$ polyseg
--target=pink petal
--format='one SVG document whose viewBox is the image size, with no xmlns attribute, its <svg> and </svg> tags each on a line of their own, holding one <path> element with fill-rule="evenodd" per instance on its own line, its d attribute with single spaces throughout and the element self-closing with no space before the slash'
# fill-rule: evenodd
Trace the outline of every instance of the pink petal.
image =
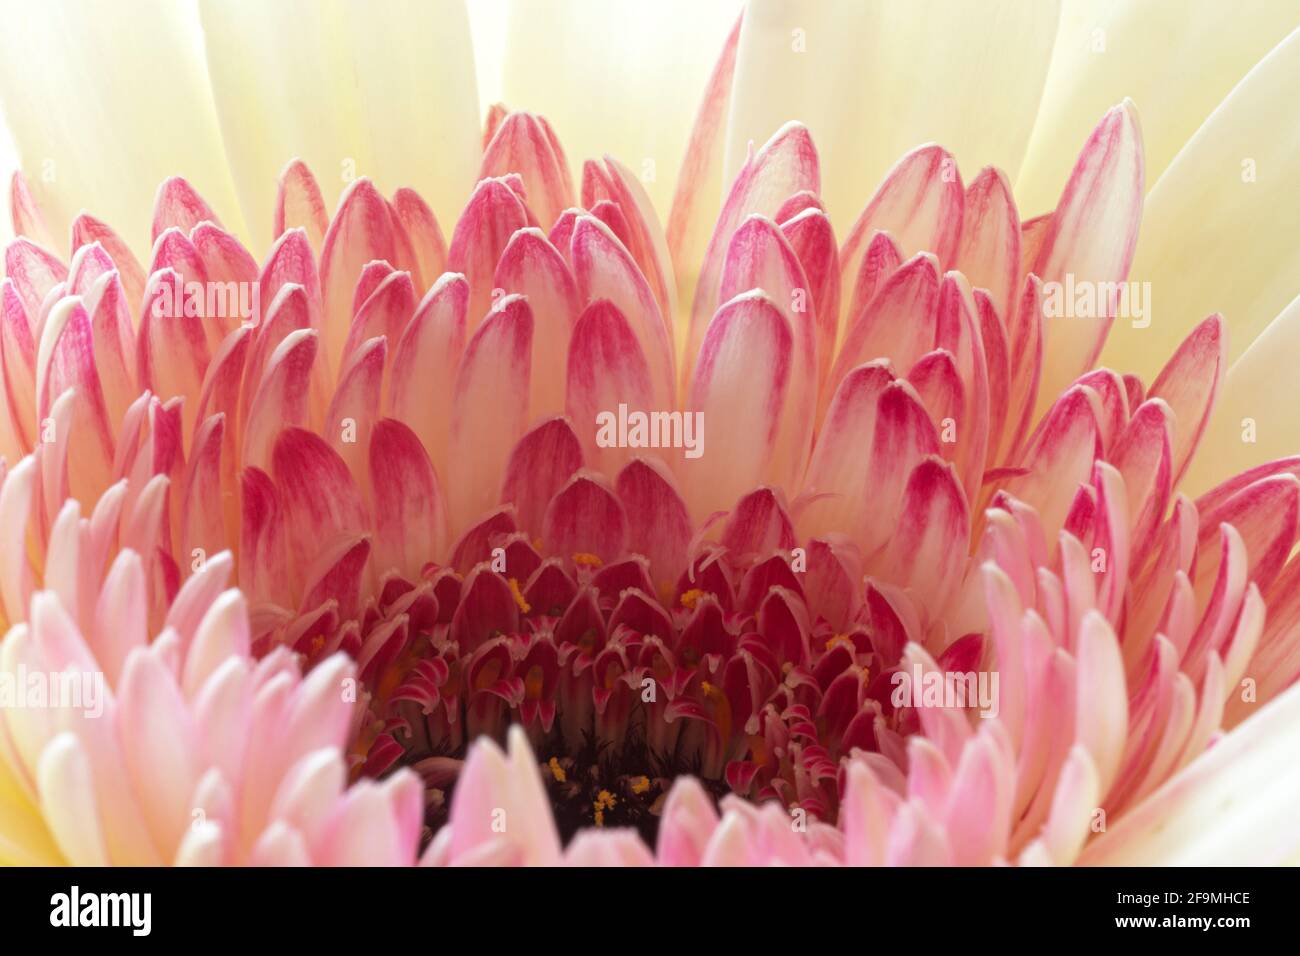
<svg viewBox="0 0 1300 956">
<path fill-rule="evenodd" d="M 574 329 L 567 362 L 567 391 L 565 411 L 574 423 L 586 460 L 611 475 L 636 452 L 635 447 L 601 446 L 599 442 L 604 416 L 620 416 L 623 409 L 648 415 L 657 411 L 667 411 L 670 406 L 658 404 L 650 369 L 632 326 L 617 306 L 606 300 L 595 300 L 584 310 Z M 633 436 L 629 428 L 628 446 Z"/>
<path fill-rule="evenodd" d="M 986 289 L 1000 316 L 1007 316 L 1014 301 L 1020 274 L 1021 227 L 1018 214 L 1008 181 L 1001 171 L 993 167 L 985 167 L 966 189 L 963 207 L 962 229 L 954 266 L 964 274 L 973 286 Z"/>
<path fill-rule="evenodd" d="M 475 330 L 493 305 L 491 280 L 503 252 L 514 233 L 529 225 L 527 211 L 517 195 L 502 178 L 490 178 L 478 183 L 458 221 L 452 236 L 447 261 L 447 268 L 466 277 L 470 283 L 471 295 L 468 306 L 469 330 Z"/>
<path fill-rule="evenodd" d="M 401 188 L 394 193 L 392 203 L 398 222 L 409 238 L 419 270 L 421 291 L 428 289 L 445 270 L 447 258 L 447 248 L 441 229 L 431 209 L 413 189 Z"/>
<path fill-rule="evenodd" d="M 527 421 L 527 397 L 529 393 L 529 370 L 533 333 L 533 317 L 527 302 L 520 296 L 504 296 L 479 326 L 469 342 L 456 379 L 451 430 L 448 497 L 454 533 L 458 533 L 495 503 L 511 450 L 524 431 Z"/>
<path fill-rule="evenodd" d="M 516 173 L 521 176 L 528 203 L 543 225 L 550 226 L 566 208 L 574 205 L 573 187 L 565 156 L 543 118 L 527 112 L 511 112 L 497 124 L 491 140 L 486 147 L 478 176 L 479 180 Z"/>
<path fill-rule="evenodd" d="M 277 436 L 272 453 L 272 474 L 282 496 L 290 574 L 302 574 L 319 552 L 322 544 L 336 534 L 344 533 L 357 534 L 367 529 L 362 496 L 342 459 L 316 434 L 294 427 L 287 427 Z"/>
<path fill-rule="evenodd" d="M 1136 245 L 1144 192 L 1144 172 L 1141 134 L 1133 104 L 1127 100 L 1106 113 L 1085 144 L 1050 221 L 1031 271 L 1045 283 L 1065 283 L 1070 275 L 1075 283 L 1117 283 L 1126 280 Z M 1094 365 L 1114 317 L 1108 303 L 1102 303 L 1099 316 L 1058 318 L 1045 324 L 1045 358 L 1040 403 L 1060 393 L 1067 383 Z"/>
<path fill-rule="evenodd" d="M 284 426 L 305 424 L 307 420 L 308 385 L 313 364 L 317 358 L 318 334 L 311 329 L 300 329 L 285 337 L 270 358 L 250 407 L 250 414 L 244 428 L 242 463 L 246 466 L 265 468 L 270 460 L 272 447 Z"/>
<path fill-rule="evenodd" d="M 730 506 L 748 490 L 765 482 L 779 483 L 789 479 L 788 471 L 795 456 L 788 443 L 793 440 L 782 426 L 789 420 L 785 413 L 794 357 L 794 340 L 788 321 L 765 292 L 756 291 L 738 296 L 722 306 L 710 324 L 690 388 L 687 411 L 702 414 L 705 433 L 696 458 L 684 459 L 680 470 L 694 515 L 698 520 L 711 511 Z"/>
<path fill-rule="evenodd" d="M 66 266 L 54 255 L 27 239 L 20 237 L 9 244 L 5 252 L 5 274 L 12 282 L 29 317 L 39 316 L 44 298 L 57 284 L 66 280 L 68 274 Z"/>
<path fill-rule="evenodd" d="M 841 302 L 849 302 L 851 290 L 849 285 L 858 275 L 860 262 L 874 233 L 878 231 L 888 232 L 896 241 L 905 259 L 926 251 L 938 258 L 938 267 L 947 270 L 954 262 L 962 230 L 964 192 L 955 159 L 938 145 L 919 146 L 901 158 L 890 171 L 853 226 L 841 249 L 842 279 Z"/>
<path fill-rule="evenodd" d="M 153 216 L 151 241 L 156 243 L 159 237 L 170 228 L 177 228 L 186 235 L 201 222 L 207 221 L 219 226 L 220 221 L 208 205 L 191 185 L 182 177 L 171 177 L 161 184 L 156 195 Z"/>
<path fill-rule="evenodd" d="M 919 254 L 895 271 L 857 319 L 847 330 L 829 380 L 837 384 L 852 368 L 879 358 L 889 359 L 897 369 L 910 369 L 919 358 L 935 346 L 936 312 L 939 292 L 939 276 L 932 257 Z"/>
<path fill-rule="evenodd" d="M 628 525 L 628 539 L 650 562 L 652 576 L 656 582 L 671 584 L 679 577 L 685 566 L 692 533 L 692 527 L 686 506 L 674 485 L 667 467 L 660 461 L 634 457 L 618 474 L 616 488 L 624 507 Z"/>
<path fill-rule="evenodd" d="M 792 456 L 786 483 L 792 483 L 802 473 L 810 449 L 811 431 L 806 425 L 816 406 L 818 366 L 815 307 L 801 263 L 775 223 L 761 216 L 754 215 L 745 219 L 733 235 L 724 265 L 720 289 L 721 299 L 726 301 L 752 289 L 762 289 L 781 308 L 794 334 L 794 358 L 786 413 L 794 417 L 803 440 L 794 440 L 788 448 Z"/>
<path fill-rule="evenodd" d="M 351 326 L 352 315 L 351 306 L 357 281 L 367 263 L 377 260 L 387 261 L 395 266 L 400 263 L 398 235 L 389 205 L 370 180 L 361 177 L 348 185 L 323 241 L 320 272 L 324 303 L 324 352 L 328 359 L 328 368 L 335 371 L 340 367 L 345 337 Z"/>
<path fill-rule="evenodd" d="M 1062 396 L 1043 420 L 1022 459 L 1022 464 L 1028 473 L 1009 482 L 1006 487 L 1007 492 L 1036 509 L 1049 542 L 1054 540 L 1056 533 L 1063 525 L 1077 487 L 1090 476 L 1094 459 L 1098 453 L 1098 432 L 1093 406 L 1086 390 L 1077 385 Z"/>
<path fill-rule="evenodd" d="M 149 389 L 165 401 L 178 396 L 183 399 L 184 428 L 187 433 L 193 429 L 205 371 L 210 359 L 209 346 L 201 317 L 186 314 L 184 278 L 172 268 L 151 274 L 137 334 L 136 366 L 140 387 Z"/>
<path fill-rule="evenodd" d="M 778 131 L 757 153 L 750 156 L 732 184 L 720 213 L 701 266 L 692 309 L 683 377 L 688 380 L 692 376 L 691 361 L 698 354 L 712 317 L 724 300 L 720 295 L 720 286 L 725 259 L 732 235 L 746 217 L 755 213 L 771 218 L 777 214 L 786 197 L 805 191 L 816 193 L 820 191 L 820 174 L 818 157 L 808 130 L 799 123 L 791 122 Z"/>
<path fill-rule="evenodd" d="M 307 165 L 301 159 L 295 159 L 286 166 L 279 177 L 273 224 L 273 238 L 278 239 L 288 230 L 302 228 L 314 249 L 320 249 L 329 223 L 329 218 L 318 183 Z"/>
<path fill-rule="evenodd" d="M 497 266 L 492 287 L 526 296 L 533 314 L 535 323 L 529 410 L 530 419 L 563 411 L 565 382 L 558 373 L 568 353 L 570 336 L 579 313 L 580 307 L 574 276 L 564 259 L 539 230 L 530 228 L 519 231 L 510 239 Z"/>
<path fill-rule="evenodd" d="M 397 343 L 392 365 L 389 402 L 393 416 L 407 423 L 416 432 L 432 459 L 445 476 L 455 380 L 465 343 L 467 310 L 471 291 L 463 276 L 446 274 L 429 290 Z"/>
<path fill-rule="evenodd" d="M 893 535 L 900 508 L 913 471 L 925 457 L 939 453 L 938 436 L 916 392 L 902 379 L 885 385 L 879 394 L 867 476 L 863 493 L 870 504 L 863 511 L 864 525 L 853 531 L 864 556 L 870 556 Z"/>
<path fill-rule="evenodd" d="M 1174 426 L 1173 459 L 1173 484 L 1177 484 L 1184 473 L 1208 422 L 1216 396 L 1226 370 L 1227 336 L 1223 318 L 1216 313 L 1201 322 L 1183 342 L 1150 387 L 1149 397 L 1164 399 L 1173 413 Z"/>
<path fill-rule="evenodd" d="M 647 281 L 628 252 L 608 228 L 595 217 L 581 216 L 575 223 L 570 246 L 570 253 L 580 301 L 589 302 L 596 299 L 608 299 L 624 315 L 636 337 L 650 369 L 655 395 L 655 408 L 668 408 L 675 391 L 673 350 L 659 306 Z"/>
<path fill-rule="evenodd" d="M 584 465 L 584 457 L 580 442 L 568 420 L 557 416 L 541 422 L 524 435 L 511 452 L 502 488 L 501 502 L 514 504 L 520 527 L 534 534 L 540 533 L 547 507 L 553 496 L 563 488 L 571 475 Z"/>
<path fill-rule="evenodd" d="M 626 538 L 626 517 L 621 503 L 599 475 L 588 472 L 580 472 L 572 477 L 567 484 L 551 501 L 546 511 L 543 527 L 543 540 L 546 548 L 555 554 L 567 557 L 577 554 L 592 554 L 607 563 L 621 556 Z"/>
<path fill-rule="evenodd" d="M 166 859 L 171 856 L 191 821 L 191 797 L 200 771 L 195 725 L 177 685 L 155 653 L 142 647 L 127 657 L 118 691 L 120 730 L 126 769 L 134 783 L 134 792 L 141 806 L 155 846 Z"/>
<path fill-rule="evenodd" d="M 911 472 L 902 499 L 899 520 L 883 563 L 876 572 L 880 576 L 911 589 L 932 620 L 941 618 L 965 572 L 970 529 L 969 511 L 965 496 L 952 466 L 933 456 L 928 456 Z"/>
<path fill-rule="evenodd" d="M 376 563 L 379 571 L 396 567 L 408 580 L 415 580 L 425 562 L 441 559 L 448 543 L 447 518 L 440 488 L 432 465 L 417 436 L 408 426 L 394 419 L 383 419 L 375 425 L 370 438 L 369 452 L 370 482 L 374 499 Z"/>
<path fill-rule="evenodd" d="M 668 246 L 651 201 L 640 181 L 622 164 L 610 156 L 605 156 L 603 162 L 589 161 L 583 165 L 582 205 L 591 210 L 604 199 L 613 203 L 624 218 L 628 234 L 626 246 L 651 286 L 671 337 L 673 320 L 676 314 L 676 290 L 673 285 Z"/>
<path fill-rule="evenodd" d="M 83 246 L 95 243 L 100 244 L 112 259 L 119 273 L 129 311 L 133 316 L 141 303 L 146 277 L 138 260 L 124 241 L 106 224 L 83 211 L 71 224 L 71 245 L 74 252 Z"/>
<path fill-rule="evenodd" d="M 840 271 L 837 244 L 829 217 L 819 208 L 810 208 L 781 223 L 781 231 L 802 265 L 814 306 L 817 362 L 817 386 L 819 390 L 826 389 L 837 337 L 840 307 Z"/>
<path fill-rule="evenodd" d="M 743 13 L 729 34 L 711 74 L 695 119 L 685 156 L 679 171 L 667 227 L 667 246 L 671 250 L 673 271 L 684 297 L 689 291 L 688 276 L 692 276 L 705 251 L 700 238 L 703 224 L 715 222 L 718 211 L 716 196 L 721 195 L 727 118 Z"/>
<path fill-rule="evenodd" d="M 377 337 L 360 344 L 345 361 L 336 391 L 325 416 L 324 432 L 330 443 L 343 459 L 365 494 L 369 491 L 368 453 L 371 430 L 379 418 L 384 366 L 387 356 L 387 340 L 383 337 Z"/>
<path fill-rule="evenodd" d="M 53 241 L 44 217 L 30 190 L 28 183 L 21 170 L 15 170 L 10 181 L 10 210 L 14 235 L 27 237 L 38 245 L 48 248 L 53 248 Z"/>
<path fill-rule="evenodd" d="M 382 336 L 390 343 L 396 343 L 416 310 L 416 296 L 414 284 L 409 272 L 395 271 L 383 279 L 355 313 L 342 354 L 342 367 L 349 365 L 356 350 L 365 342 L 375 337 Z"/>
</svg>

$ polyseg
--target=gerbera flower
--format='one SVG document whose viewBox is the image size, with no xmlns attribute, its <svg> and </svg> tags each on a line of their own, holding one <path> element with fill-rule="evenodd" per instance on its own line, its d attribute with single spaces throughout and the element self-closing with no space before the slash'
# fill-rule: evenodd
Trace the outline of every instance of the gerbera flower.
<svg viewBox="0 0 1300 956">
<path fill-rule="evenodd" d="M 1261 137 L 1300 66 L 1300 36 L 1282 12 L 1241 30 L 1225 68 L 1239 79 L 1137 119 L 1149 82 L 1108 65 L 1098 82 L 1073 46 L 1152 37 L 1149 13 L 1092 25 L 1043 5 L 1002 23 L 961 9 L 938 35 L 892 9 L 753 5 L 724 37 L 694 125 L 610 130 L 625 153 L 571 162 L 579 101 L 560 68 L 535 90 L 506 76 L 507 99 L 557 107 L 547 114 L 492 106 L 478 130 L 471 96 L 437 98 L 434 117 L 406 119 L 431 74 L 396 85 L 404 64 L 433 62 L 451 90 L 473 89 L 463 11 L 419 6 L 349 37 L 331 13 L 277 30 L 285 11 L 201 5 L 210 100 L 183 16 L 168 6 L 131 43 L 177 29 L 165 53 L 194 146 L 221 131 L 229 150 L 172 158 L 144 222 L 137 169 L 101 188 L 90 165 L 42 182 L 37 157 L 80 145 L 40 117 L 40 99 L 4 101 L 25 161 L 10 190 L 14 225 L 1 294 L 5 477 L 0 508 L 16 535 L 0 561 L 7 670 L 103 672 L 115 696 L 109 723 L 5 715 L 17 855 L 57 852 L 78 862 L 411 862 L 422 830 L 426 863 L 1041 863 L 1274 859 L 1296 851 L 1293 829 L 1275 830 L 1294 783 L 1250 770 L 1295 734 L 1300 457 L 1256 456 L 1256 431 L 1274 454 L 1295 452 L 1296 428 L 1251 405 L 1286 373 L 1269 342 L 1288 341 L 1298 316 L 1286 245 L 1265 230 L 1226 250 L 1179 214 L 1295 209 L 1278 174 L 1296 155 Z M 348 56 L 355 87 L 330 74 L 310 102 L 334 105 L 317 129 L 287 83 L 236 109 L 278 40 L 300 45 L 308 64 Z M 862 38 L 889 37 L 862 82 L 900 118 L 874 137 L 830 92 L 863 61 Z M 988 38 L 987 63 L 923 110 L 939 62 L 961 74 L 972 34 Z M 1167 837 L 1209 800 L 1240 804 L 1218 838 Z M 669 209 L 659 166 L 637 143 L 679 142 L 686 151 Z M 1223 164 L 1229 134 L 1240 198 L 1197 178 Z M 248 687 L 233 718 L 208 709 L 236 671 Z M 231 763 L 230 730 L 275 754 Z M 1216 250 L 1215 269 L 1185 277 L 1186 249 Z M 129 198 L 137 205 L 120 219 L 72 210 Z M 39 50 L 44 28 L 35 21 L 5 40 Z M 354 154 L 330 154 L 330 137 L 364 129 Z M 524 6 L 511 39 L 548 29 Z M 1070 139 L 1074 165 L 1058 163 L 1051 139 Z M 140 793 L 144 775 L 168 777 L 163 793 Z M 293 803 L 311 774 L 311 818 Z M 338 162 L 347 181 L 334 205 L 330 174 Z M 589 19 L 577 42 L 610 35 Z M 120 756 L 88 734 L 123 739 Z"/>
</svg>

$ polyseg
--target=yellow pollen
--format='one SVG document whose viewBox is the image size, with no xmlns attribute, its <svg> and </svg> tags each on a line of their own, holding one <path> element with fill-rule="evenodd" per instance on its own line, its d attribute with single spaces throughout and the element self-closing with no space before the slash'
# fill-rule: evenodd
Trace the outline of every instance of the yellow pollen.
<svg viewBox="0 0 1300 956">
<path fill-rule="evenodd" d="M 825 645 L 825 649 L 829 651 L 830 650 L 837 645 L 843 643 L 851 643 L 847 634 L 836 634 L 826 641 Z"/>
<path fill-rule="evenodd" d="M 712 700 L 718 700 L 723 698 L 724 694 L 719 688 L 707 681 L 701 681 L 701 692 L 708 698 Z"/>
<path fill-rule="evenodd" d="M 548 761 L 548 766 L 556 782 L 561 783 L 565 783 L 567 778 L 566 772 L 560 765 L 557 758 L 553 757 Z"/>
<path fill-rule="evenodd" d="M 647 776 L 643 775 L 632 779 L 631 784 L 632 793 L 639 794 L 645 793 L 650 787 L 650 782 Z"/>
<path fill-rule="evenodd" d="M 594 567 L 600 567 L 603 563 L 600 557 L 592 553 L 580 552 L 572 556 L 574 563 L 581 566 Z"/>
<path fill-rule="evenodd" d="M 325 636 L 321 634 L 312 639 L 311 646 L 311 652 L 310 656 L 314 656 L 320 653 L 325 643 Z"/>
<path fill-rule="evenodd" d="M 692 589 L 683 593 L 680 600 L 682 605 L 690 610 L 694 610 L 696 605 L 700 599 L 706 596 L 709 593 L 699 589 Z"/>
<path fill-rule="evenodd" d="M 507 581 L 510 589 L 516 603 L 523 614 L 528 614 L 531 608 L 521 592 L 517 579 L 512 577 Z"/>
<path fill-rule="evenodd" d="M 603 812 L 600 810 L 596 810 L 594 816 L 594 822 L 597 827 L 603 827 L 604 819 Z"/>
</svg>

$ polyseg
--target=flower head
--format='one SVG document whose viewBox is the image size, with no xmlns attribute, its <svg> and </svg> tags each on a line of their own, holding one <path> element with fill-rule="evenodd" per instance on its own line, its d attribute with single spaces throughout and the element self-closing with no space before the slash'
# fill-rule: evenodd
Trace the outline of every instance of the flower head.
<svg viewBox="0 0 1300 956">
<path fill-rule="evenodd" d="M 89 213 L 73 220 L 70 257 L 58 256 L 26 178 L 13 178 L 15 230 L 1 287 L 5 475 L 0 514 L 26 532 L 0 552 L 6 668 L 102 671 L 114 691 L 107 722 L 7 719 L 4 767 L 60 854 L 81 862 L 411 862 L 421 838 L 425 863 L 1060 864 L 1123 857 L 1132 846 L 1214 860 L 1227 844 L 1167 844 L 1138 822 L 1181 813 L 1222 782 L 1215 768 L 1294 710 L 1300 458 L 1278 458 L 1216 484 L 1196 462 L 1229 368 L 1228 321 L 1211 313 L 1142 370 L 1101 362 L 1112 331 L 1150 321 L 1151 295 L 1131 279 L 1149 177 L 1136 106 L 1126 98 L 1100 116 L 1045 214 L 1023 217 L 1007 174 L 991 165 L 965 181 L 957 156 L 935 143 L 907 149 L 878 183 L 856 182 L 859 215 L 843 221 L 843 177 L 829 183 L 811 127 L 792 120 L 749 149 L 716 204 L 722 109 L 744 110 L 737 24 L 711 77 L 665 230 L 645 182 L 616 157 L 584 161 L 576 180 L 560 135 L 540 114 L 489 109 L 473 186 L 447 232 L 419 191 L 351 180 L 332 215 L 309 164 L 295 159 L 280 174 L 269 247 L 249 247 L 185 178 L 166 179 L 155 194 L 149 256 Z"/>
</svg>

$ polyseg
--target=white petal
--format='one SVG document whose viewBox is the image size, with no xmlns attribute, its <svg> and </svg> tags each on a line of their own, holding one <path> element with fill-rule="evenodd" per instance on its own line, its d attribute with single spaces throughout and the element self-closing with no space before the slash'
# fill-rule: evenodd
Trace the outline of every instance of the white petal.
<svg viewBox="0 0 1300 956">
<path fill-rule="evenodd" d="M 952 3 L 945 0 L 879 0 L 869 3 L 832 3 L 815 0 L 793 3 L 759 0 L 748 9 L 742 29 L 733 94 L 725 177 L 728 183 L 744 161 L 748 143 L 763 144 L 783 122 L 796 118 L 809 127 L 823 159 L 823 194 L 833 221 L 850 224 L 892 164 L 914 146 L 933 140 L 950 149 L 970 175 L 984 165 L 997 165 L 1015 177 L 1029 135 L 1056 30 L 1057 4 L 1004 2 Z"/>
<path fill-rule="evenodd" d="M 659 0 L 653 3 L 617 4 L 602 0 L 566 0 L 562 4 L 517 0 L 510 5 L 502 93 L 510 109 L 527 109 L 547 116 L 575 167 L 584 159 L 612 155 L 638 175 L 662 217 L 666 219 L 674 181 L 710 71 L 739 12 L 737 0 Z"/>
<path fill-rule="evenodd" d="M 204 63 L 201 28 L 193 6 L 171 0 L 144 0 L 131 6 L 128 26 L 113 11 L 68 0 L 55 0 L 6 16 L 0 35 L 0 93 L 9 127 L 19 148 L 27 180 L 54 233 L 60 236 L 82 208 L 111 224 L 140 256 L 148 253 L 153 199 L 159 183 L 172 175 L 182 175 L 219 211 L 229 229 L 242 232 Z"/>
<path fill-rule="evenodd" d="M 402 185 L 417 189 L 443 223 L 453 221 L 468 195 L 479 160 L 480 141 L 469 25 L 461 0 L 362 2 L 355 0 L 299 0 L 270 4 L 254 0 L 202 0 L 201 6 L 213 91 L 240 198 L 249 220 L 256 248 L 270 244 L 277 175 L 292 158 L 302 157 L 317 176 L 328 209 L 351 179 L 364 175 L 373 179 L 387 196 Z"/>
<path fill-rule="evenodd" d="M 1295 296 L 1300 268 L 1300 247 L 1294 240 L 1296 222 L 1300 221 L 1300 190 L 1296 186 L 1300 148 L 1300 119 L 1293 98 L 1300 85 L 1300 29 L 1296 30 L 1249 74 L 1197 132 L 1148 194 L 1131 280 L 1151 283 L 1142 319 L 1118 317 L 1103 356 L 1107 364 L 1146 376 L 1157 370 L 1201 317 L 1220 311 L 1229 325 L 1229 360 L 1235 360 Z"/>
<path fill-rule="evenodd" d="M 1049 211 L 1069 173 L 1074 159 L 1071 151 L 1086 138 L 1094 118 L 1127 96 L 1135 101 L 1143 120 L 1148 185 L 1152 185 L 1208 115 L 1246 73 L 1297 25 L 1296 9 L 1292 0 L 1264 0 L 1251 4 L 1249 17 L 1230 14 L 1219 0 L 1144 0 L 1118 3 L 1107 0 L 1066 0 L 1036 123 L 1015 192 L 1024 219 Z"/>
</svg>

